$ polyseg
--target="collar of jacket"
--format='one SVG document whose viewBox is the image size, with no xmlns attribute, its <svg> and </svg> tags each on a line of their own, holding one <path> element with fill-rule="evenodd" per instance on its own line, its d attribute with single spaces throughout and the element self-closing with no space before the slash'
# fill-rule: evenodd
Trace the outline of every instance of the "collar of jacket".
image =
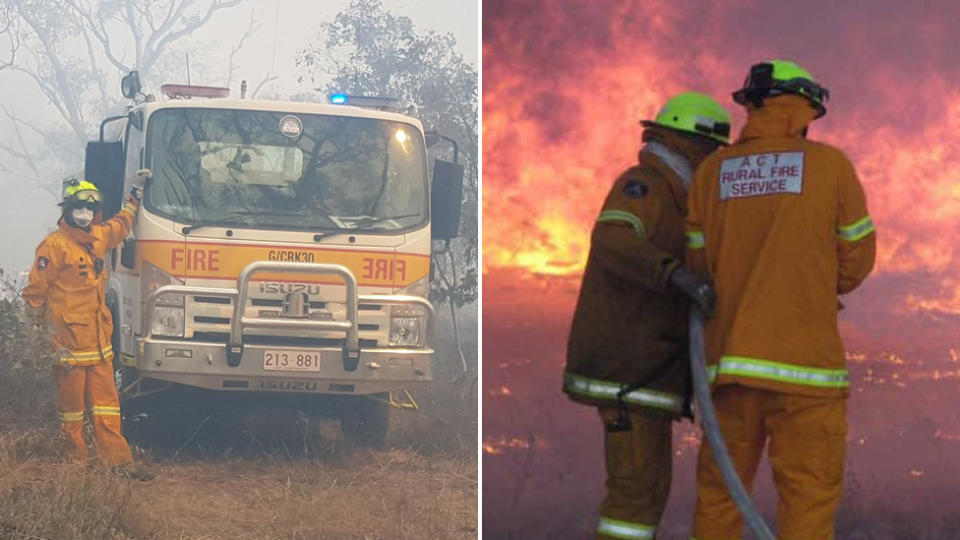
<svg viewBox="0 0 960 540">
<path fill-rule="evenodd" d="M 805 98 L 794 95 L 783 95 L 764 100 L 763 106 L 758 108 L 751 104 L 747 106 L 748 118 L 737 142 L 758 138 L 789 137 L 803 138 L 802 132 L 815 118 L 816 112 Z"/>
<path fill-rule="evenodd" d="M 656 125 L 651 125 L 643 131 L 642 139 L 644 143 L 656 142 L 666 147 L 669 153 L 679 155 L 680 161 L 685 161 L 691 172 L 692 178 L 692 172 L 707 155 L 716 149 L 716 144 L 706 138 L 696 137 Z M 646 146 L 640 150 L 641 157 L 645 150 Z M 669 170 L 677 170 L 671 165 Z"/>
<path fill-rule="evenodd" d="M 75 227 L 74 227 L 67 223 L 66 219 L 61 219 L 59 222 L 59 230 L 69 238 L 78 243 L 87 243 L 91 244 L 98 239 L 89 231 Z"/>
<path fill-rule="evenodd" d="M 641 149 L 641 157 L 645 154 L 655 156 L 675 174 L 681 181 L 684 187 L 688 189 L 691 184 L 694 170 L 689 160 L 683 155 L 660 142 L 655 140 L 651 140 Z"/>
</svg>

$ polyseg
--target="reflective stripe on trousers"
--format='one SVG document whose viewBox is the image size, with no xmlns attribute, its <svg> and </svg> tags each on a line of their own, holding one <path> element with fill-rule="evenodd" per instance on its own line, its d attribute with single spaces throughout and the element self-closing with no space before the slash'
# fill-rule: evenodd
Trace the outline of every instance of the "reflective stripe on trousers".
<svg viewBox="0 0 960 540">
<path fill-rule="evenodd" d="M 655 527 L 643 524 L 629 522 L 605 517 L 601 516 L 597 528 L 598 533 L 617 538 L 628 539 L 654 539 Z"/>
<path fill-rule="evenodd" d="M 770 380 L 780 382 L 820 387 L 849 387 L 849 375 L 847 369 L 832 369 L 814 368 L 799 366 L 767 360 L 735 356 L 722 356 L 719 364 L 706 367 L 711 381 L 715 381 L 718 375 L 733 375 Z"/>
<path fill-rule="evenodd" d="M 121 411 L 119 406 L 93 406 L 93 414 L 99 416 L 120 416 Z"/>
<path fill-rule="evenodd" d="M 628 385 L 619 383 L 593 379 L 570 373 L 564 373 L 564 389 L 569 393 L 596 399 L 606 399 L 617 402 L 617 394 Z M 683 400 L 679 395 L 643 388 L 639 388 L 628 393 L 623 397 L 626 403 L 651 407 L 677 412 L 681 412 L 683 407 Z"/>
<path fill-rule="evenodd" d="M 60 361 L 65 363 L 74 362 L 77 364 L 87 364 L 96 363 L 103 359 L 110 359 L 113 353 L 112 346 L 107 346 L 102 351 L 102 357 L 100 350 L 81 352 L 65 352 L 60 357 Z"/>
<path fill-rule="evenodd" d="M 71 422 L 82 421 L 84 418 L 84 411 L 83 410 L 76 412 L 58 412 L 58 417 L 61 422 Z"/>
</svg>

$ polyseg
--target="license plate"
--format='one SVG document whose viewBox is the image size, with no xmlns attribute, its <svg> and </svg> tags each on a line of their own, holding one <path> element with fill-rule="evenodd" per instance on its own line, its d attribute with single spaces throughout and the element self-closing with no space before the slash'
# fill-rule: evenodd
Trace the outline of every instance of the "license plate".
<svg viewBox="0 0 960 540">
<path fill-rule="evenodd" d="M 267 350 L 264 354 L 264 370 L 287 371 L 312 371 L 316 372 L 320 371 L 320 366 L 321 354 L 317 352 L 297 350 Z"/>
</svg>

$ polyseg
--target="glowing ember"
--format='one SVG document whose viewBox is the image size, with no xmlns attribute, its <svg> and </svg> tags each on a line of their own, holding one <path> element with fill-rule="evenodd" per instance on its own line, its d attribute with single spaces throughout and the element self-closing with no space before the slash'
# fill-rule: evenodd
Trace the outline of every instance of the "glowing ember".
<svg viewBox="0 0 960 540">
<path fill-rule="evenodd" d="M 934 434 L 934 437 L 944 440 L 953 441 L 960 441 L 960 434 L 952 433 L 948 433 L 944 432 L 941 428 L 938 428 Z"/>
<path fill-rule="evenodd" d="M 495 455 L 503 454 L 508 451 L 521 451 L 525 452 L 535 448 L 542 448 L 546 445 L 535 436 L 532 435 L 527 438 L 513 437 L 489 437 L 485 438 L 482 446 L 484 454 Z"/>
</svg>

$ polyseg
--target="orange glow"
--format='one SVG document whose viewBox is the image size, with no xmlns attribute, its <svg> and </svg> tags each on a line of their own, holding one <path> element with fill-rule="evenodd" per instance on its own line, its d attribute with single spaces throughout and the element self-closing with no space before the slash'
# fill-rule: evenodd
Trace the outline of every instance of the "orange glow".
<svg viewBox="0 0 960 540">
<path fill-rule="evenodd" d="M 684 13 L 668 2 L 623 2 L 611 12 L 602 14 L 591 3 L 574 2 L 560 10 L 544 0 L 535 15 L 536 29 L 524 32 L 525 16 L 485 21 L 483 52 L 483 272 L 516 268 L 533 275 L 579 276 L 586 262 L 591 228 L 609 188 L 618 174 L 635 163 L 642 130 L 637 121 L 652 118 L 663 102 L 675 92 L 696 88 L 716 97 L 734 113 L 734 135 L 743 124 L 744 113 L 730 98 L 753 61 L 784 55 L 765 41 L 742 38 L 735 55 L 724 49 L 731 37 L 721 23 L 702 22 L 749 16 L 750 3 L 727 1 L 703 4 L 701 13 Z M 843 62 L 835 61 L 836 49 L 819 50 L 811 43 L 810 58 L 798 59 L 834 92 L 827 117 L 813 124 L 810 137 L 840 147 L 851 158 L 865 186 L 872 215 L 878 229 L 879 250 L 875 276 L 915 275 L 923 281 L 898 284 L 897 306 L 883 306 L 893 313 L 960 314 L 960 141 L 960 93 L 944 74 L 916 65 L 878 65 L 869 48 L 851 49 Z M 904 73 L 909 73 L 912 88 L 923 88 L 922 96 L 903 85 Z M 684 32 L 694 19 L 699 26 L 694 36 Z M 581 24 L 595 33 L 575 33 Z"/>
<path fill-rule="evenodd" d="M 545 445 L 534 436 L 526 438 L 514 437 L 502 437 L 485 437 L 482 446 L 484 454 L 497 455 L 510 451 L 515 451 L 526 452 L 536 448 L 541 448 Z"/>
</svg>

